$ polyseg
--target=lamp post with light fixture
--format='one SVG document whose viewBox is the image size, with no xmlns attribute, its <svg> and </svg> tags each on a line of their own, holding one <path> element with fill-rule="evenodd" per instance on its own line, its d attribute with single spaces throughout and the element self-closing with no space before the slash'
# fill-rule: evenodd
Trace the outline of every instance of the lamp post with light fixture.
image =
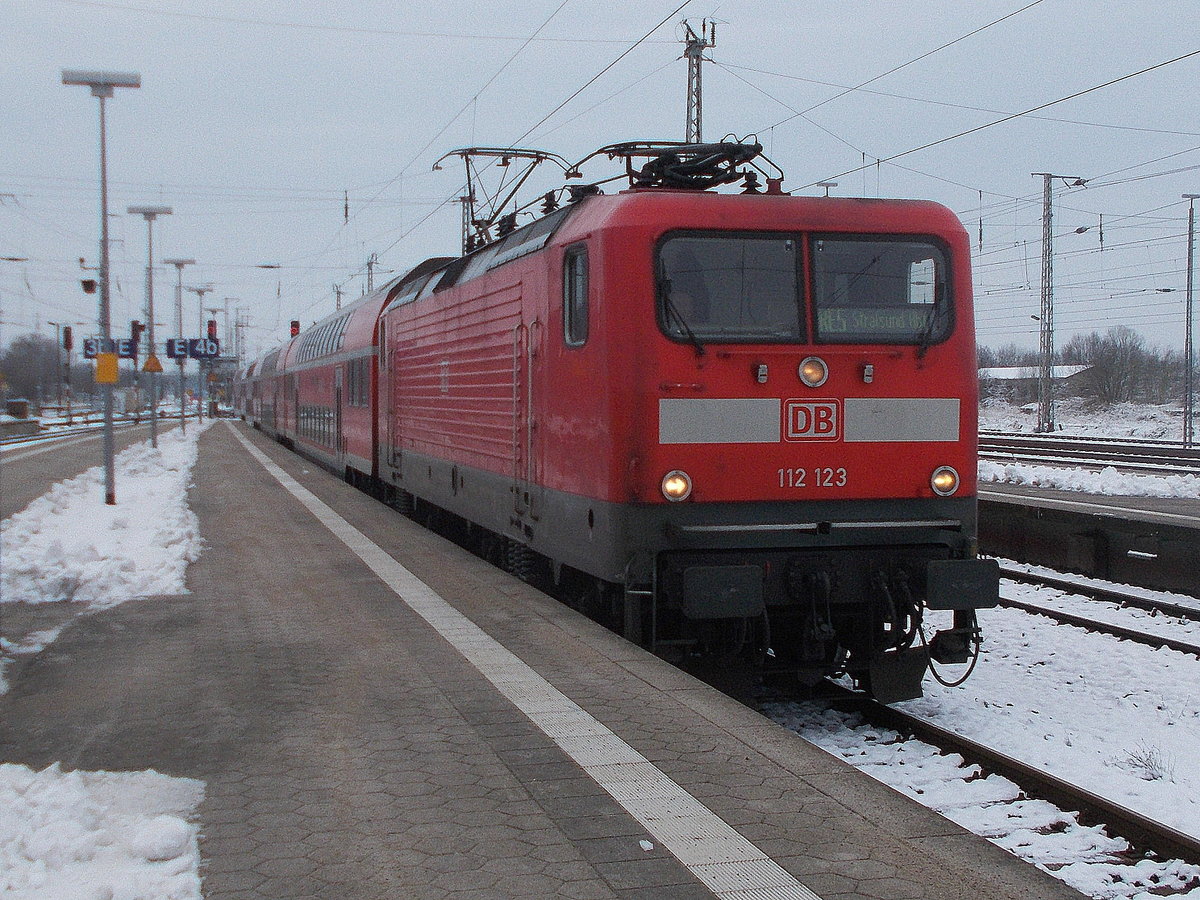
<svg viewBox="0 0 1200 900">
<path fill-rule="evenodd" d="M 104 354 L 110 353 L 109 249 L 107 195 L 105 99 L 113 97 L 115 87 L 137 88 L 141 86 L 140 74 L 134 73 L 76 70 L 62 70 L 62 84 L 89 87 L 93 96 L 99 99 L 100 148 L 101 224 L 99 284 L 100 293 L 99 308 L 99 321 Z M 113 382 L 105 380 L 102 384 L 104 415 L 103 448 L 105 471 L 105 502 L 109 505 L 116 504 L 114 464 L 113 405 Z"/>
<path fill-rule="evenodd" d="M 205 293 L 209 293 L 214 289 L 212 284 L 197 286 L 188 286 L 183 289 L 198 295 L 198 334 L 201 338 L 205 335 L 203 298 Z M 204 418 L 205 388 L 205 365 L 203 359 L 198 359 L 198 421 L 202 422 Z"/>
<path fill-rule="evenodd" d="M 172 207 L 157 205 L 128 206 L 127 214 L 141 214 L 147 222 L 148 250 L 146 275 L 147 321 L 149 351 L 147 361 L 150 377 L 151 407 L 151 417 L 150 430 L 152 447 L 157 448 L 158 390 L 158 374 L 162 365 L 157 362 L 155 336 L 155 317 L 153 293 L 153 222 L 158 215 L 168 215 L 173 213 Z"/>
<path fill-rule="evenodd" d="M 176 319 L 178 338 L 182 339 L 184 335 L 183 326 L 183 292 L 182 275 L 184 266 L 196 264 L 194 259 L 175 258 L 163 259 L 164 264 L 174 265 L 177 270 L 177 283 L 175 291 Z M 179 388 L 181 429 L 186 435 L 185 380 L 184 369 L 186 358 L 181 356 L 176 359 L 179 367 Z"/>
</svg>

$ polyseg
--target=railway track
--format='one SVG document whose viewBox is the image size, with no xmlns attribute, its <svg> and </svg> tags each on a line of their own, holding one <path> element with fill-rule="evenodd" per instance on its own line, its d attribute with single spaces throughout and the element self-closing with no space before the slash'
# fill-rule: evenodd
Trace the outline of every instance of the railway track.
<svg viewBox="0 0 1200 900">
<path fill-rule="evenodd" d="M 1016 435 L 985 431 L 979 434 L 979 457 L 993 461 L 1081 467 L 1099 469 L 1110 466 L 1124 472 L 1163 475 L 1200 475 L 1200 448 L 1186 448 L 1180 442 L 1066 437 L 1055 435 Z"/>
<path fill-rule="evenodd" d="M 1032 573 L 1008 566 L 1001 566 L 1002 578 L 1028 585 L 1044 586 L 1067 591 L 1072 594 L 1187 620 L 1200 621 L 1200 607 L 1177 603 L 1140 592 L 1137 588 L 1122 589 L 1117 586 L 1104 586 L 1075 582 L 1066 577 Z M 1200 657 L 1200 644 L 1168 636 L 1144 631 L 1039 604 L 1030 603 L 1005 595 L 1002 587 L 1000 605 L 1051 618 L 1059 622 L 1154 647 L 1165 647 Z"/>
<path fill-rule="evenodd" d="M 1135 856 L 1148 853 L 1164 860 L 1176 859 L 1200 866 L 1200 840 L 1126 808 L 1117 803 L 955 733 L 831 683 L 829 689 L 829 702 L 845 710 L 856 712 L 873 725 L 890 729 L 932 745 L 945 753 L 956 753 L 985 771 L 1009 779 L 1030 796 L 1046 800 L 1062 809 L 1077 812 L 1084 824 L 1099 825 L 1130 842 Z"/>
<path fill-rule="evenodd" d="M 64 427 L 29 435 L 16 435 L 0 438 L 0 448 L 16 445 L 37 445 L 60 439 L 98 433 L 103 429 L 104 425 L 102 421 Z M 118 418 L 114 420 L 114 427 L 119 429 L 141 425 L 148 425 L 149 420 L 144 417 L 139 421 L 129 418 Z M 178 416 L 161 418 L 160 422 L 165 425 L 177 422 Z"/>
</svg>

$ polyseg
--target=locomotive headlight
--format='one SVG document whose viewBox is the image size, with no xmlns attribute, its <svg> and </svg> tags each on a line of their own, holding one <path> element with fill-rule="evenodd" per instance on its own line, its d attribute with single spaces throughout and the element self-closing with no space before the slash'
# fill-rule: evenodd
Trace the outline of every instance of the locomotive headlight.
<svg viewBox="0 0 1200 900">
<path fill-rule="evenodd" d="M 676 502 L 686 500 L 692 492 L 692 482 L 690 476 L 681 470 L 673 470 L 664 476 L 661 483 L 661 489 L 664 496 L 667 500 Z"/>
<path fill-rule="evenodd" d="M 941 466 L 933 472 L 930 483 L 933 490 L 938 496 L 950 496 L 957 491 L 960 481 L 957 471 L 949 466 Z"/>
<path fill-rule="evenodd" d="M 814 388 L 823 385 L 828 377 L 828 369 L 826 363 L 818 357 L 806 357 L 799 365 L 798 374 L 801 380 L 807 385 Z"/>
</svg>

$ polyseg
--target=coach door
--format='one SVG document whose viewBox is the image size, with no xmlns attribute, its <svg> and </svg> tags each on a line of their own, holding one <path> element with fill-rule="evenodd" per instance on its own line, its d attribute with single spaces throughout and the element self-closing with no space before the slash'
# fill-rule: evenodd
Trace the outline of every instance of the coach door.
<svg viewBox="0 0 1200 900">
<path fill-rule="evenodd" d="M 344 453 L 343 427 L 344 373 L 344 367 L 339 365 L 335 369 L 334 400 L 334 450 L 339 463 L 343 461 Z"/>
<path fill-rule="evenodd" d="M 534 396 L 535 368 L 542 331 L 541 321 L 535 320 L 528 325 L 521 323 L 514 329 L 513 354 L 513 486 L 514 508 L 517 513 L 537 520 L 540 514 L 541 488 L 539 484 L 536 447 L 537 437 Z"/>
</svg>

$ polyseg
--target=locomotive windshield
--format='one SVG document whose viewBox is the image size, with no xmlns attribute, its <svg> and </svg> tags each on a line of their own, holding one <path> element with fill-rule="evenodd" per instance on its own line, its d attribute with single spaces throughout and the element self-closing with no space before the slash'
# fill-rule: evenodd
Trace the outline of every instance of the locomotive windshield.
<svg viewBox="0 0 1200 900">
<path fill-rule="evenodd" d="M 947 268 L 945 255 L 937 245 L 920 241 L 835 237 L 815 237 L 812 242 L 812 271 L 816 342 L 932 344 L 948 336 L 950 321 L 947 307 Z"/>
<path fill-rule="evenodd" d="M 797 305 L 799 277 L 797 242 L 789 237 L 685 237 L 670 238 L 661 247 L 659 289 L 661 322 L 668 335 L 687 340 L 749 340 L 796 341 L 802 338 L 801 321 Z"/>
<path fill-rule="evenodd" d="M 817 343 L 905 343 L 926 346 L 947 338 L 951 324 L 947 258 L 940 246 L 927 240 L 848 235 L 808 237 L 809 286 L 803 291 L 802 239 L 789 235 L 683 235 L 671 236 L 660 245 L 658 264 L 658 311 L 661 327 L 669 337 L 702 345 L 708 342 L 807 342 L 809 321 L 803 298 L 811 295 L 813 338 Z"/>
</svg>

